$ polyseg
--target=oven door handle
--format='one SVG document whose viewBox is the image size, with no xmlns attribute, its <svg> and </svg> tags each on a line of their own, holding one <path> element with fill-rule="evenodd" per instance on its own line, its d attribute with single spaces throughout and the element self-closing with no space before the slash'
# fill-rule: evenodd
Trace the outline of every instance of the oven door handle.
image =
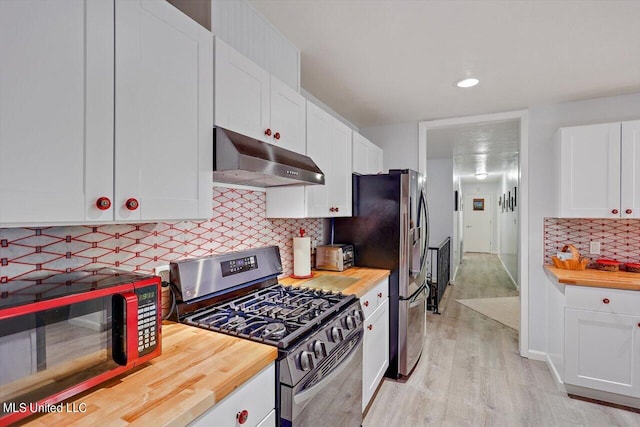
<svg viewBox="0 0 640 427">
<path fill-rule="evenodd" d="M 325 376 L 315 385 L 308 389 L 294 395 L 293 398 L 295 404 L 300 404 L 312 398 L 326 386 L 326 384 L 332 381 L 346 369 L 357 354 L 358 349 L 362 344 L 363 334 L 361 331 L 360 333 L 357 344 L 353 346 L 348 356 L 343 359 Z"/>
</svg>

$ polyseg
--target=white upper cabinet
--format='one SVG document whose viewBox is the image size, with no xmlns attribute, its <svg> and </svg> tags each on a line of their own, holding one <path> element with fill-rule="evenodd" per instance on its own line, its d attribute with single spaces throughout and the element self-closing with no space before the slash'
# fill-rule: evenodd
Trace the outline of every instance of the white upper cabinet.
<svg viewBox="0 0 640 427">
<path fill-rule="evenodd" d="M 362 175 L 382 173 L 383 163 L 383 150 L 363 136 L 354 131 L 353 134 L 353 173 L 361 174 Z"/>
<path fill-rule="evenodd" d="M 311 102 L 307 102 L 307 154 L 325 174 L 325 186 L 307 186 L 307 217 L 334 217 L 351 216 L 352 186 L 351 174 L 352 176 L 351 156 L 352 130 L 348 127 Z"/>
<path fill-rule="evenodd" d="M 561 217 L 640 218 L 640 180 L 638 176 L 640 168 L 640 121 L 560 128 L 557 135 L 560 147 L 560 197 L 559 204 Z"/>
<path fill-rule="evenodd" d="M 305 98 L 296 91 L 272 76 L 262 68 L 216 37 L 215 46 L 215 124 L 226 129 L 303 154 L 305 153 Z"/>
<path fill-rule="evenodd" d="M 272 134 L 272 139 L 267 141 L 281 147 L 304 155 L 306 151 L 306 99 L 297 92 L 271 75 L 270 122 Z"/>
<path fill-rule="evenodd" d="M 108 2 L 86 2 L 63 0 L 53 2 L 21 0 L 0 2 L 0 224 L 101 220 L 104 214 L 94 204 L 99 197 L 112 197 L 113 174 L 113 4 Z"/>
<path fill-rule="evenodd" d="M 267 209 L 266 216 L 272 218 L 298 218 L 305 217 L 316 218 L 352 216 L 352 130 L 348 127 L 311 102 L 307 101 L 306 114 L 307 155 L 315 162 L 325 175 L 325 185 L 313 185 L 290 187 L 275 187 L 267 188 Z"/>
<path fill-rule="evenodd" d="M 211 33 L 165 1 L 149 0 L 116 0 L 116 39 L 115 191 L 115 220 L 147 220 L 205 218 L 211 217 L 211 187 L 213 124 L 213 39 Z"/>
<path fill-rule="evenodd" d="M 75 1 L 0 1 L 0 94 L 0 224 L 46 224 L 202 218 L 211 216 L 212 120 L 213 98 L 213 83 L 212 36 L 164 0 Z"/>
</svg>

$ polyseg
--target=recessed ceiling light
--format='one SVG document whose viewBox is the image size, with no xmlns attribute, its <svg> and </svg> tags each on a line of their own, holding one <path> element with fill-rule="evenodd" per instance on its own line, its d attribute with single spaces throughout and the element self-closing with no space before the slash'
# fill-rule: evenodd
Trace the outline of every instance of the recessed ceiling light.
<svg viewBox="0 0 640 427">
<path fill-rule="evenodd" d="M 483 180 L 487 178 L 488 174 L 489 173 L 483 172 L 485 173 L 476 173 L 475 176 L 478 180 Z"/>
<path fill-rule="evenodd" d="M 469 88 L 474 86 L 478 84 L 479 80 L 475 78 L 466 78 L 456 83 L 457 87 L 462 88 Z"/>
</svg>

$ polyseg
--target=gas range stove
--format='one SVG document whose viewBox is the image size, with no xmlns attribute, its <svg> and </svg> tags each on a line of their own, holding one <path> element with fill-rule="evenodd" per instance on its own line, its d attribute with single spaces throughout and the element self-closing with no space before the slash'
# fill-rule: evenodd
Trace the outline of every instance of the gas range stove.
<svg viewBox="0 0 640 427">
<path fill-rule="evenodd" d="M 356 296 L 319 290 L 282 286 L 276 279 L 283 271 L 278 247 L 267 247 L 191 260 L 172 262 L 170 266 L 171 283 L 176 295 L 178 321 L 191 325 L 278 347 L 276 370 L 278 386 L 276 411 L 279 427 L 316 425 L 320 418 L 325 419 L 333 413 L 337 418 L 328 424 L 346 426 L 360 426 L 361 420 L 363 313 Z"/>
<path fill-rule="evenodd" d="M 355 297 L 325 291 L 284 286 L 276 284 L 233 299 L 229 302 L 217 304 L 210 308 L 201 310 L 194 314 L 184 318 L 184 323 L 265 343 L 283 349 L 287 348 L 321 324 L 328 318 L 341 311 L 355 300 Z M 355 326 L 350 319 L 350 324 Z"/>
</svg>

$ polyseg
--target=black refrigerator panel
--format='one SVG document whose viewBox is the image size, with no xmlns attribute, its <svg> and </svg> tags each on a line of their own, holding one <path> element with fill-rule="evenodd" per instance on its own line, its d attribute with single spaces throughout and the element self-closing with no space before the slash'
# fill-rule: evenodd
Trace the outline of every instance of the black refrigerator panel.
<svg viewBox="0 0 640 427">
<path fill-rule="evenodd" d="M 391 271 L 389 279 L 389 314 L 390 318 L 389 327 L 390 331 L 389 342 L 389 366 L 386 376 L 393 378 L 398 378 L 398 330 L 399 302 L 400 240 L 401 227 L 400 200 L 401 174 L 367 175 L 353 177 L 353 216 L 349 218 L 336 218 L 334 224 L 335 242 L 340 243 L 352 243 L 354 247 L 355 265 L 363 267 L 387 269 Z"/>
</svg>

